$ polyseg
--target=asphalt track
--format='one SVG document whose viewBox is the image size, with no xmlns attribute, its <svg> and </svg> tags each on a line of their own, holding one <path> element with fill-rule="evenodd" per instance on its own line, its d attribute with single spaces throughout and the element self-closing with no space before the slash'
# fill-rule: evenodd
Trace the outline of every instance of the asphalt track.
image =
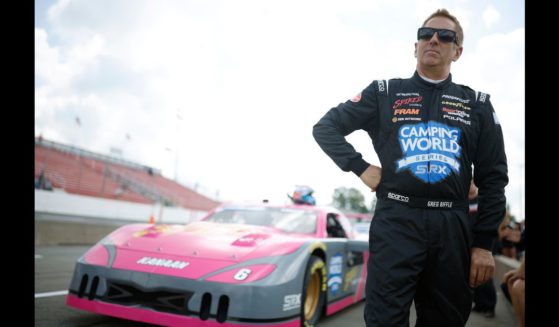
<svg viewBox="0 0 559 327">
<path fill-rule="evenodd" d="M 150 326 L 152 325 L 98 315 L 65 306 L 66 292 L 73 272 L 75 261 L 91 246 L 35 246 L 35 326 L 46 327 L 95 327 L 99 326 L 118 327 L 131 327 Z M 472 313 L 466 325 L 468 327 L 507 327 L 516 326 L 512 308 L 507 302 L 499 288 L 496 316 L 492 318 L 486 318 L 476 313 Z M 324 317 L 318 322 L 318 327 L 364 327 L 363 315 L 364 303 L 361 302 L 343 310 L 330 317 Z M 410 325 L 415 326 L 415 313 L 412 306 L 410 318 Z"/>
</svg>

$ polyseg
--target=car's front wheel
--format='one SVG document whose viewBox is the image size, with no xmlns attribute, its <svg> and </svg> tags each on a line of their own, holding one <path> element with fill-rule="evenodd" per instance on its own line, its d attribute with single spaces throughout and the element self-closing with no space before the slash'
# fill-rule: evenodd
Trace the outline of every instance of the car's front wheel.
<svg viewBox="0 0 559 327">
<path fill-rule="evenodd" d="M 306 327 L 315 325 L 321 315 L 323 306 L 324 306 L 326 298 L 326 270 L 324 261 L 317 256 L 311 256 L 311 257 L 307 264 L 303 287 L 302 293 L 303 303 L 301 310 L 301 326 Z"/>
</svg>

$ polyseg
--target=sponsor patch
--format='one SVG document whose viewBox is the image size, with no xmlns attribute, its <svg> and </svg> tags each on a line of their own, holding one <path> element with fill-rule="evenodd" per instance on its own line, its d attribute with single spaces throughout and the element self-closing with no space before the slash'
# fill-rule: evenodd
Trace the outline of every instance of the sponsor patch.
<svg viewBox="0 0 559 327">
<path fill-rule="evenodd" d="M 406 116 L 408 117 L 394 117 L 392 118 L 392 122 L 397 123 L 395 122 L 400 122 L 404 121 L 408 122 L 413 121 L 417 121 L 417 122 L 421 121 L 421 118 L 419 117 L 412 117 Z"/>
<path fill-rule="evenodd" d="M 399 97 L 409 97 L 416 96 L 414 97 L 420 96 L 419 93 L 414 92 L 406 93 L 401 93 L 400 92 L 396 93 L 396 96 Z"/>
<path fill-rule="evenodd" d="M 390 192 L 388 192 L 388 198 L 403 202 L 409 202 L 409 197 L 394 193 Z"/>
<path fill-rule="evenodd" d="M 361 95 L 362 93 L 361 92 L 359 93 L 352 98 L 351 97 L 350 101 L 355 102 L 359 102 L 361 99 Z"/>
<path fill-rule="evenodd" d="M 451 115 L 458 116 L 462 118 L 466 117 L 469 118 L 470 116 L 470 114 L 469 114 L 464 111 L 456 109 L 446 108 L 448 107 L 444 107 L 443 106 L 442 111 L 449 115 Z"/>
<path fill-rule="evenodd" d="M 454 101 L 458 101 L 462 103 L 469 103 L 470 101 L 470 99 L 463 99 L 455 96 L 443 94 L 441 97 L 447 99 L 453 100 Z"/>
<path fill-rule="evenodd" d="M 470 114 L 465 112 L 464 110 L 456 109 L 445 107 L 443 105 L 442 111 L 444 112 L 443 117 L 443 118 L 455 121 L 466 124 L 467 125 L 471 125 Z"/>
<path fill-rule="evenodd" d="M 420 113 L 420 109 L 416 108 L 400 108 L 394 110 L 394 115 L 419 115 Z"/>
<path fill-rule="evenodd" d="M 471 121 L 460 117 L 452 116 L 444 113 L 443 118 L 450 120 L 457 121 L 463 123 L 467 125 L 471 125 Z"/>
<path fill-rule="evenodd" d="M 378 91 L 382 93 L 383 92 L 385 91 L 384 80 L 379 80 L 378 83 Z"/>
<path fill-rule="evenodd" d="M 486 99 L 487 95 L 486 93 L 480 92 L 479 98 L 479 102 L 484 103 Z"/>
<path fill-rule="evenodd" d="M 459 102 L 446 101 L 442 101 L 442 105 L 446 105 L 452 107 L 458 108 L 466 110 L 471 110 L 471 108 L 463 103 Z"/>
<path fill-rule="evenodd" d="M 459 129 L 433 121 L 427 123 L 407 124 L 400 127 L 398 134 L 401 149 L 404 154 L 402 158 L 396 161 L 397 173 L 405 170 L 409 171 L 423 182 L 431 184 L 440 182 L 449 176 L 453 171 L 458 174 L 460 171 L 460 162 L 456 159 L 461 156 L 461 147 L 459 144 L 461 133 Z"/>
<path fill-rule="evenodd" d="M 395 109 L 399 108 L 404 105 L 408 105 L 417 103 L 421 103 L 422 99 L 422 96 L 416 96 L 414 97 L 410 97 L 402 99 L 398 99 L 394 102 L 393 107 L 393 109 Z"/>
</svg>

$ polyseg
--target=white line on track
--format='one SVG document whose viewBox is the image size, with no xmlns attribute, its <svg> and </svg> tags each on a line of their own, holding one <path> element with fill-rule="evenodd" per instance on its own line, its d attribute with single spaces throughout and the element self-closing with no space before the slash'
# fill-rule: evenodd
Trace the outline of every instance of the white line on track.
<svg viewBox="0 0 559 327">
<path fill-rule="evenodd" d="M 41 293 L 37 293 L 35 294 L 35 298 L 39 298 L 57 296 L 64 295 L 68 294 L 68 291 L 66 290 L 62 291 L 58 291 Z"/>
</svg>

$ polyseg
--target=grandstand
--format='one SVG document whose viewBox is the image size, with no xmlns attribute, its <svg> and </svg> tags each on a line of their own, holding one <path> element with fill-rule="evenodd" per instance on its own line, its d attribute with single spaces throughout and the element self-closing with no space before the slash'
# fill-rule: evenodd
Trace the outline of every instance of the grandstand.
<svg viewBox="0 0 559 327">
<path fill-rule="evenodd" d="M 167 206 L 174 206 L 197 211 L 208 211 L 219 205 L 220 203 L 185 186 L 162 176 L 160 170 L 116 157 L 97 153 L 36 137 L 35 142 L 35 177 L 37 181 L 41 175 L 57 190 L 61 189 L 68 193 L 94 197 L 148 204 L 161 203 Z"/>
</svg>

